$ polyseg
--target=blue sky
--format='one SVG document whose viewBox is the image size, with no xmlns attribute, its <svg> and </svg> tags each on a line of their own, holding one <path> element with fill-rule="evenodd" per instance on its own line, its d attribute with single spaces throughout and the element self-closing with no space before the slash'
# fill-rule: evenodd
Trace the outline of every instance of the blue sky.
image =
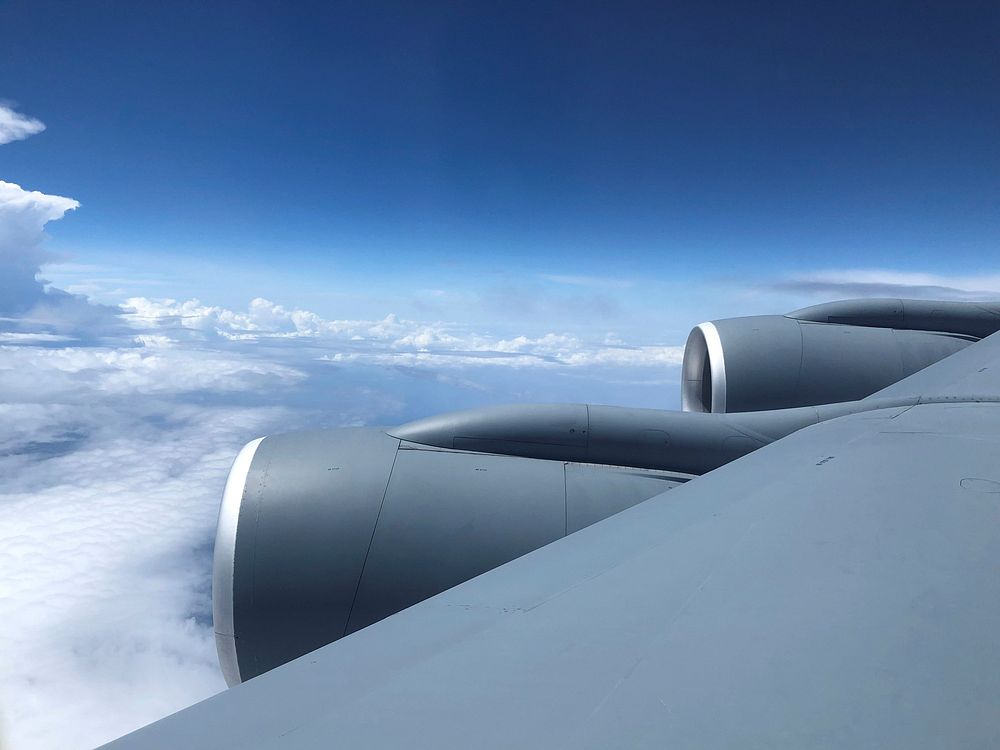
<svg viewBox="0 0 1000 750">
<path fill-rule="evenodd" d="M 291 305 L 300 297 L 330 315 L 351 304 L 360 284 L 384 306 L 408 305 L 412 290 L 497 287 L 532 274 L 688 282 L 846 267 L 990 270 L 1000 230 L 1000 114 L 998 10 L 994 3 L 682 4 L 373 4 L 132 3 L 58 4 L 15 2 L 4 4 L 0 93 L 49 126 L 46 133 L 4 149 L 0 163 L 7 180 L 78 199 L 85 208 L 52 229 L 54 248 L 93 264 L 174 272 L 183 291 L 233 304 L 267 292 Z M 211 284 L 194 267 L 209 260 Z"/>
<path fill-rule="evenodd" d="M 1000 299 L 1000 6 L 993 3 L 440 3 L 0 2 L 0 587 L 10 602 L 0 618 L 0 746 L 29 750 L 90 748 L 224 689 L 210 626 L 210 557 L 217 510 L 228 467 L 242 444 L 261 435 L 309 427 L 393 424 L 453 409 L 508 402 L 582 402 L 678 409 L 681 351 L 690 326 L 710 318 L 786 311 L 824 300 L 862 296 Z"/>
</svg>

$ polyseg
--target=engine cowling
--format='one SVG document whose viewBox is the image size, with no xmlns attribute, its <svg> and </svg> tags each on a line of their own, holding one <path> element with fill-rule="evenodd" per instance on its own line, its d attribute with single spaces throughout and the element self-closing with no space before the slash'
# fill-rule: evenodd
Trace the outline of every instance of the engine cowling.
<svg viewBox="0 0 1000 750">
<path fill-rule="evenodd" d="M 401 440 L 375 427 L 281 434 L 258 439 L 245 446 L 233 464 L 224 494 L 215 544 L 213 580 L 213 611 L 220 664 L 230 686 L 247 680 L 431 596 L 679 484 L 689 477 L 674 473 L 442 449 Z"/>
<path fill-rule="evenodd" d="M 844 402 L 864 398 L 964 348 L 977 338 L 946 332 L 912 330 L 810 321 L 787 316 L 774 315 L 725 319 L 700 324 L 690 331 L 682 363 L 682 408 L 689 412 L 740 412 L 789 408 Z"/>
</svg>

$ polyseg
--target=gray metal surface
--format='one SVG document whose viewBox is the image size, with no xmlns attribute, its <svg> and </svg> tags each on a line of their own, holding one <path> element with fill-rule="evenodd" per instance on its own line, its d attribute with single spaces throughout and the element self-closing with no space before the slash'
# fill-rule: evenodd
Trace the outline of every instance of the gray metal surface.
<svg viewBox="0 0 1000 750">
<path fill-rule="evenodd" d="M 1000 647 L 1000 575 L 1000 404 L 976 402 L 999 395 L 1000 338 L 992 337 L 894 387 L 910 404 L 842 416 L 804 429 L 728 465 L 469 581 L 267 674 L 113 743 L 114 748 L 512 747 L 841 748 L 992 748 L 1000 745 Z"/>
<path fill-rule="evenodd" d="M 352 632 L 561 537 L 566 534 L 566 506 L 564 468 L 560 462 L 426 450 L 400 450 L 397 457 L 347 630 Z"/>
<path fill-rule="evenodd" d="M 564 467 L 566 487 L 566 534 L 573 533 L 683 483 L 676 475 L 663 472 L 645 471 L 602 465 L 566 463 Z"/>
<path fill-rule="evenodd" d="M 1000 334 L 995 334 L 981 342 L 965 349 L 897 383 L 891 385 L 872 395 L 868 400 L 879 401 L 917 398 L 923 400 L 975 400 L 994 401 L 1000 398 L 1000 356 L 996 353 L 1000 347 Z"/>
<path fill-rule="evenodd" d="M 399 441 L 378 430 L 358 429 L 293 433 L 265 438 L 256 450 L 248 475 L 236 534 L 233 567 L 233 621 L 240 676 L 245 680 L 331 641 L 331 635 L 344 633 Z"/>
<path fill-rule="evenodd" d="M 701 474 L 819 419 L 815 408 L 737 415 L 695 413 L 581 404 L 525 404 L 489 407 L 446 414 L 420 420 L 387 430 L 394 436 L 413 443 L 449 448 L 457 447 L 498 454 L 673 471 Z"/>
<path fill-rule="evenodd" d="M 580 404 L 527 404 L 498 406 L 448 413 L 387 429 L 390 434 L 412 444 L 451 448 L 459 444 L 471 450 L 526 457 L 661 470 L 701 475 L 809 425 L 859 411 L 915 403 L 915 398 L 899 397 L 879 399 L 878 406 L 869 400 L 816 406 L 732 414 L 672 411 Z"/>
<path fill-rule="evenodd" d="M 584 404 L 519 404 L 462 411 L 433 416 L 388 429 L 389 434 L 410 442 L 441 447 L 555 460 L 588 461 L 589 421 L 588 406 Z"/>
</svg>

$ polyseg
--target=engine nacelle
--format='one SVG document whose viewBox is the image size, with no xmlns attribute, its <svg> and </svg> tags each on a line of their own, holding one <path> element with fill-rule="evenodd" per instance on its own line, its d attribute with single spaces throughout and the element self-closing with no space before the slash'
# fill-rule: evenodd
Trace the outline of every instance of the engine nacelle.
<svg viewBox="0 0 1000 750">
<path fill-rule="evenodd" d="M 688 337 L 682 364 L 682 409 L 690 412 L 740 412 L 809 406 L 850 401 L 866 397 L 950 355 L 975 341 L 975 337 L 951 333 L 816 322 L 788 316 L 773 315 L 725 319 L 696 325 Z"/>
<path fill-rule="evenodd" d="M 675 473 L 443 449 L 398 439 L 374 427 L 281 434 L 252 441 L 237 456 L 225 489 L 216 539 L 213 579 L 213 610 L 220 663 L 230 686 L 249 679 L 484 572 L 677 485 L 689 477 Z"/>
</svg>

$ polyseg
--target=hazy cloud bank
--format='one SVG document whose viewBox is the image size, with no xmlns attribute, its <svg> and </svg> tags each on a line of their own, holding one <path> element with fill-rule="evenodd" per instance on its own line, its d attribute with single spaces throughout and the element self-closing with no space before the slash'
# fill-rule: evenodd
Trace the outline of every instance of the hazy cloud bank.
<svg viewBox="0 0 1000 750">
<path fill-rule="evenodd" d="M 943 299 L 966 301 L 996 300 L 1000 295 L 1000 275 L 993 274 L 956 276 L 898 271 L 886 269 L 845 269 L 821 271 L 791 277 L 765 285 L 768 290 L 803 294 L 832 299 L 859 297 L 889 297 Z"/>
</svg>

